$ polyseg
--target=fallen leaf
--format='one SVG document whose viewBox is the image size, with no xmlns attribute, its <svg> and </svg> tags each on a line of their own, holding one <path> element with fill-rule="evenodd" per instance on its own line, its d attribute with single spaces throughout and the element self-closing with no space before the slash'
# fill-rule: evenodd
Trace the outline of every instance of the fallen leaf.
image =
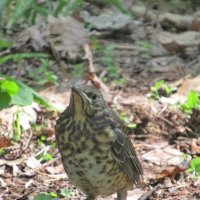
<svg viewBox="0 0 200 200">
<path fill-rule="evenodd" d="M 83 45 L 87 43 L 88 41 L 88 31 L 84 28 L 84 24 L 80 22 L 74 18 L 70 16 L 64 17 L 55 18 L 51 16 L 48 17 L 48 22 L 46 30 L 44 31 L 44 35 L 45 39 L 50 45 L 50 47 L 56 59 L 58 60 L 62 58 L 72 62 L 76 62 L 78 58 L 79 59 L 83 59 Z"/>
<path fill-rule="evenodd" d="M 161 144 L 155 144 L 155 149 L 152 150 L 142 156 L 143 160 L 162 166 L 166 166 L 171 165 L 176 166 L 180 166 L 183 161 L 182 152 L 181 152 L 173 147 L 174 146 L 170 146 L 164 142 L 159 143 Z"/>
<path fill-rule="evenodd" d="M 3 135 L 1 135 L 0 138 L 0 148 L 2 148 L 7 147 L 12 145 L 12 144 L 11 140 L 7 137 Z"/>
<path fill-rule="evenodd" d="M 104 30 L 109 31 L 118 30 L 125 27 L 127 25 L 131 23 L 132 23 L 132 17 L 128 15 L 121 13 L 102 13 L 101 15 L 97 16 L 92 16 L 87 12 L 82 10 L 81 15 L 83 17 L 84 21 L 88 23 L 95 28 L 99 30 Z"/>
<path fill-rule="evenodd" d="M 181 168 L 177 166 L 169 169 L 165 169 L 160 172 L 157 176 L 156 179 L 162 179 L 166 177 L 172 177 L 178 173 L 183 172 L 187 169 L 185 168 Z"/>
</svg>

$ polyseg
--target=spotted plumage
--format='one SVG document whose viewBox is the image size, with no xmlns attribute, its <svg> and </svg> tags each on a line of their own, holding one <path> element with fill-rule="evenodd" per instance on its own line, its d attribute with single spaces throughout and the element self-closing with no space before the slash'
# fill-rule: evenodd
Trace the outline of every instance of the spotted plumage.
<svg viewBox="0 0 200 200">
<path fill-rule="evenodd" d="M 72 86 L 72 92 L 69 105 L 57 121 L 56 130 L 56 135 L 57 141 L 63 164 L 71 182 L 87 194 L 87 199 L 94 199 L 98 196 L 106 196 L 116 192 L 118 200 L 125 200 L 127 195 L 127 190 L 132 188 L 134 184 L 138 185 L 141 181 L 142 171 L 142 167 L 130 140 L 124 133 L 121 122 L 115 113 L 111 109 L 107 107 L 106 103 L 100 91 L 91 86 L 83 85 L 76 86 Z"/>
</svg>

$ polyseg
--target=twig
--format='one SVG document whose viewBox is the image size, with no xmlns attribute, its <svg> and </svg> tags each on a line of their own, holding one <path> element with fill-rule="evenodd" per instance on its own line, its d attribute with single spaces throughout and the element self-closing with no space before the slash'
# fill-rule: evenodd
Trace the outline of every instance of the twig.
<svg viewBox="0 0 200 200">
<path fill-rule="evenodd" d="M 87 59 L 88 61 L 88 65 L 86 66 L 87 70 L 88 73 L 95 74 L 95 71 L 93 63 L 93 59 L 92 52 L 88 43 L 87 43 L 83 46 L 85 53 L 84 59 Z"/>
<path fill-rule="evenodd" d="M 27 148 L 32 137 L 33 133 L 32 129 L 30 132 L 30 135 L 28 139 L 24 148 L 23 149 L 24 152 Z"/>
<path fill-rule="evenodd" d="M 93 58 L 91 49 L 88 43 L 83 46 L 85 53 L 84 60 L 85 58 L 88 62 L 86 66 L 86 79 L 87 81 L 91 81 L 91 82 L 95 87 L 99 89 L 102 88 L 104 91 L 109 92 L 109 91 L 106 85 L 97 77 L 93 63 Z"/>
<path fill-rule="evenodd" d="M 160 184 L 157 185 L 151 189 L 151 190 L 146 192 L 139 200 L 148 200 L 150 196 L 151 196 L 153 192 L 157 190 L 160 186 Z"/>
<path fill-rule="evenodd" d="M 22 200 L 26 198 L 24 197 L 26 197 L 35 191 L 37 189 L 34 189 L 30 191 L 15 199 L 16 200 Z"/>
<path fill-rule="evenodd" d="M 41 165 L 42 166 L 37 167 L 37 171 L 38 170 L 42 168 L 46 167 L 50 165 L 59 159 L 59 157 L 57 157 L 53 159 L 48 161 Z"/>
<path fill-rule="evenodd" d="M 65 174 L 67 173 L 61 174 L 55 174 L 57 175 L 49 174 L 45 173 L 34 169 L 32 169 L 34 172 L 39 174 L 43 176 L 49 177 L 50 178 L 59 180 L 62 179 L 68 179 L 67 175 Z"/>
</svg>

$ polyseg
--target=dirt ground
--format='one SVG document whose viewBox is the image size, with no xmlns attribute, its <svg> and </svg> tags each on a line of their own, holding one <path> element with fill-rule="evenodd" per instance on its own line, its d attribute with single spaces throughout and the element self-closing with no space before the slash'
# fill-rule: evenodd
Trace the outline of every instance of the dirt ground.
<svg viewBox="0 0 200 200">
<path fill-rule="evenodd" d="M 123 1 L 134 15 L 134 18 L 129 18 L 111 6 L 100 4 L 96 1 L 87 4 L 78 14 L 91 30 L 89 31 L 83 26 L 82 22 L 77 21 L 77 13 L 70 17 L 53 18 L 49 17 L 45 25 L 37 24 L 33 27 L 23 29 L 9 36 L 16 43 L 9 51 L 14 52 L 31 51 L 29 50 L 42 51 L 46 49 L 51 52 L 52 62 L 49 63 L 49 67 L 58 78 L 58 84 L 54 85 L 47 83 L 45 87 L 39 88 L 39 94 L 50 102 L 62 112 L 69 103 L 70 84 L 86 83 L 99 84 L 108 103 L 120 114 L 125 113 L 129 124 L 136 124 L 136 129 L 129 128 L 129 136 L 137 151 L 144 170 L 144 184 L 139 188 L 135 188 L 128 193 L 128 200 L 160 200 L 195 200 L 200 199 L 200 179 L 187 171 L 191 159 L 200 156 L 200 110 L 194 110 L 191 115 L 182 112 L 179 105 L 186 100 L 188 92 L 192 90 L 200 92 L 200 14 L 198 10 L 199 3 L 195 1 L 190 4 L 188 0 L 176 9 L 169 0 L 159 4 L 150 2 L 141 4 L 136 1 L 128 1 Z M 0 200 L 30 200 L 40 193 L 57 194 L 57 197 L 41 197 L 37 199 L 85 199 L 85 195 L 69 182 L 68 178 L 63 169 L 59 154 L 55 142 L 55 125 L 59 112 L 46 109 L 35 103 L 23 108 L 34 119 L 34 123 L 21 121 L 24 131 L 20 141 L 16 142 L 9 140 L 13 133 L 12 124 L 13 116 L 18 108 L 14 106 L 0 111 L 0 122 L 1 126 L 0 145 L 5 150 L 0 158 Z M 3 64 L 0 72 L 9 75 L 20 78 L 30 85 L 39 86 L 27 75 L 31 69 L 38 66 L 37 60 L 27 59 L 15 64 L 10 61 L 11 70 L 7 64 Z M 160 99 L 151 98 L 150 86 L 163 79 L 171 87 L 177 88 L 169 95 L 159 90 Z M 51 155 L 52 159 L 43 160 L 39 157 L 47 152 Z M 99 197 L 98 199 L 110 200 L 116 198 L 116 194 L 108 197 Z M 104 11 L 109 16 L 101 16 Z M 61 192 L 64 188 L 66 192 L 64 196 Z M 79 74 L 80 65 L 83 73 Z M 7 55 L 4 51 L 0 55 Z M 92 51 L 92 59 L 90 55 Z"/>
</svg>

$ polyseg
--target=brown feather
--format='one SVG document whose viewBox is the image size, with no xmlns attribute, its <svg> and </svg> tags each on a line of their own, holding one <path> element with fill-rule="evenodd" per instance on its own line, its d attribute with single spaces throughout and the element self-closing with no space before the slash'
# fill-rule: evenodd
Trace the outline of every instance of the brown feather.
<svg viewBox="0 0 200 200">
<path fill-rule="evenodd" d="M 119 129 L 115 129 L 116 137 L 116 139 L 112 147 L 112 149 L 113 155 L 115 159 L 119 164 L 121 168 L 136 185 L 137 183 L 137 185 L 141 183 L 141 177 L 143 173 L 142 167 L 139 160 L 137 156 L 134 148 L 128 136 L 124 135 L 122 131 Z"/>
</svg>

